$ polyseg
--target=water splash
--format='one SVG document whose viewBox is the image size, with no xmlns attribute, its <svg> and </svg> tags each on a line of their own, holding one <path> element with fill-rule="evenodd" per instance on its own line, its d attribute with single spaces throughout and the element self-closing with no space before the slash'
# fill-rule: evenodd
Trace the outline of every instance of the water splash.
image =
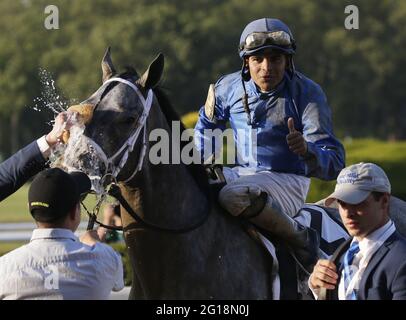
<svg viewBox="0 0 406 320">
<path fill-rule="evenodd" d="M 73 125 L 70 129 L 70 137 L 67 144 L 59 143 L 51 150 L 51 154 L 49 158 L 50 167 L 58 167 L 68 172 L 75 171 L 81 171 L 87 174 L 91 180 L 92 188 L 95 194 L 97 206 L 90 211 L 97 213 L 97 208 L 104 202 L 111 202 L 112 200 L 106 196 L 106 191 L 103 185 L 102 180 L 105 170 L 99 156 L 88 142 L 88 138 L 84 135 L 85 126 L 79 121 L 76 114 L 68 114 Z M 67 111 L 70 106 L 78 104 L 76 99 L 67 100 L 58 91 L 54 80 L 50 72 L 44 69 L 39 69 L 39 77 L 41 85 L 41 95 L 34 99 L 34 104 L 31 108 L 38 112 L 50 111 L 54 114 L 54 118 L 61 112 Z M 55 121 L 53 118 L 48 124 L 53 127 Z"/>
<path fill-rule="evenodd" d="M 39 72 L 39 76 L 41 85 L 41 96 L 34 99 L 35 104 L 32 108 L 36 111 L 42 112 L 44 110 L 50 110 L 56 115 L 62 111 L 66 111 L 71 103 L 72 102 L 62 97 L 56 88 L 55 83 L 51 74 L 51 73 L 44 69 L 40 68 Z"/>
<path fill-rule="evenodd" d="M 104 174 L 105 169 L 98 154 L 89 142 L 88 138 L 84 134 L 85 126 L 72 114 L 69 120 L 73 124 L 70 130 L 70 137 L 67 144 L 60 143 L 52 149 L 49 159 L 49 163 L 51 167 L 58 167 L 63 169 L 68 172 L 73 171 L 82 171 L 88 175 L 92 182 L 92 189 L 100 198 L 105 192 L 101 179 Z M 32 108 L 36 111 L 41 112 L 50 110 L 55 116 L 61 112 L 65 111 L 72 105 L 77 103 L 77 101 L 63 98 L 56 88 L 56 85 L 51 73 L 46 70 L 41 68 L 39 71 L 39 75 L 41 86 L 41 96 L 34 99 L 34 105 Z M 55 120 L 51 120 L 48 124 L 52 126 Z"/>
</svg>

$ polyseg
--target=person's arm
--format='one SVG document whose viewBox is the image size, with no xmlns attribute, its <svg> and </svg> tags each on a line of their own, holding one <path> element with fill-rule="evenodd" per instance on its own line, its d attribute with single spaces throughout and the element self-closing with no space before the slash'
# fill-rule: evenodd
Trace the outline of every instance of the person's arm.
<svg viewBox="0 0 406 320">
<path fill-rule="evenodd" d="M 341 170 L 345 167 L 345 153 L 344 148 L 338 139 L 334 136 L 332 127 L 331 112 L 324 94 L 320 88 L 314 92 L 312 97 L 304 110 L 302 117 L 303 136 L 306 141 L 306 153 L 301 157 L 305 162 L 305 172 L 307 177 L 316 177 L 325 180 L 332 180 L 336 178 Z"/>
<path fill-rule="evenodd" d="M 16 191 L 30 178 L 45 168 L 45 165 L 51 149 L 58 141 L 66 127 L 66 114 L 65 112 L 58 115 L 52 130 L 45 136 L 31 143 L 0 164 L 0 201 L 1 201 Z"/>
<path fill-rule="evenodd" d="M 225 130 L 228 117 L 224 109 L 224 104 L 221 98 L 215 95 L 215 88 L 213 91 L 209 90 L 206 104 L 200 108 L 198 121 L 195 126 L 194 137 L 195 145 L 204 163 L 211 158 L 213 154 L 217 155 L 222 146 L 222 140 L 217 145 L 215 136 L 220 134 Z"/>
<path fill-rule="evenodd" d="M 17 190 L 31 177 L 43 169 L 45 166 L 46 161 L 42 155 L 36 141 L 34 141 L 0 164 L 0 201 L 6 198 Z"/>
<path fill-rule="evenodd" d="M 103 212 L 103 224 L 108 226 L 110 225 L 114 226 L 118 226 L 122 224 L 117 223 L 114 211 L 115 207 L 113 204 L 107 204 L 104 209 Z M 96 230 L 100 239 L 100 241 L 105 242 L 106 240 L 107 234 L 111 231 L 101 226 Z"/>
</svg>

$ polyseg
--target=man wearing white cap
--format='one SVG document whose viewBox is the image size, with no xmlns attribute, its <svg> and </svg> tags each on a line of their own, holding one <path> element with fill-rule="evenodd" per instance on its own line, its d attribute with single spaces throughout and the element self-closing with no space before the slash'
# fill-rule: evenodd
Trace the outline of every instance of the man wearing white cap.
<svg viewBox="0 0 406 320">
<path fill-rule="evenodd" d="M 394 224 L 389 215 L 389 208 L 391 188 L 390 183 L 384 171 L 376 165 L 371 163 L 359 163 L 343 169 L 338 176 L 335 191 L 326 199 L 326 205 L 330 205 L 333 201 L 337 201 L 342 222 L 352 238 L 345 242 L 336 252 L 331 260 L 319 259 L 309 279 L 309 286 L 316 298 L 347 300 L 375 300 L 380 299 L 406 300 L 406 240 L 397 232 Z"/>
</svg>

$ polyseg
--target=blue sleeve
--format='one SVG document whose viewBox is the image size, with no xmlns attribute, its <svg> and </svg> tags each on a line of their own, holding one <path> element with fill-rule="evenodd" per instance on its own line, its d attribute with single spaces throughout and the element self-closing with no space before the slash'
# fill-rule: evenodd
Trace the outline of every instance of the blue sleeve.
<svg viewBox="0 0 406 320">
<path fill-rule="evenodd" d="M 34 141 L 0 164 L 0 201 L 1 201 L 16 191 L 30 178 L 43 169 L 45 166 L 46 161 L 40 151 L 37 142 Z"/>
<path fill-rule="evenodd" d="M 316 177 L 325 180 L 331 180 L 336 179 L 339 173 L 345 166 L 345 152 L 343 146 L 334 135 L 332 127 L 331 112 L 324 94 L 322 90 L 319 88 L 312 93 L 310 101 L 305 108 L 302 117 L 303 133 L 304 137 L 307 142 L 308 150 L 307 154 L 303 158 L 305 162 L 305 174 L 309 177 Z"/>
<path fill-rule="evenodd" d="M 194 137 L 195 145 L 201 157 L 202 161 L 204 161 L 210 158 L 212 154 L 219 152 L 222 146 L 221 144 L 217 143 L 215 137 L 224 131 L 229 117 L 225 113 L 221 99 L 216 96 L 215 103 L 214 116 L 213 120 L 209 119 L 206 114 L 204 105 L 199 109 L 199 117 L 197 122 L 195 126 Z"/>
</svg>

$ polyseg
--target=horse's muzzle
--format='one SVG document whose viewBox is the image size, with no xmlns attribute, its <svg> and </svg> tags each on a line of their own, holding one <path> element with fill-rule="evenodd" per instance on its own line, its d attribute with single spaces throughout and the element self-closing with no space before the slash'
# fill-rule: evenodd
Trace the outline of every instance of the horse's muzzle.
<svg viewBox="0 0 406 320">
<path fill-rule="evenodd" d="M 80 105 L 75 105 L 68 108 L 67 112 L 74 112 L 78 113 L 77 122 L 82 125 L 87 125 L 91 120 L 92 119 L 95 106 L 92 104 L 78 104 Z M 70 132 L 66 129 L 63 134 L 62 139 L 62 140 L 65 145 L 68 141 L 70 136 Z"/>
</svg>

